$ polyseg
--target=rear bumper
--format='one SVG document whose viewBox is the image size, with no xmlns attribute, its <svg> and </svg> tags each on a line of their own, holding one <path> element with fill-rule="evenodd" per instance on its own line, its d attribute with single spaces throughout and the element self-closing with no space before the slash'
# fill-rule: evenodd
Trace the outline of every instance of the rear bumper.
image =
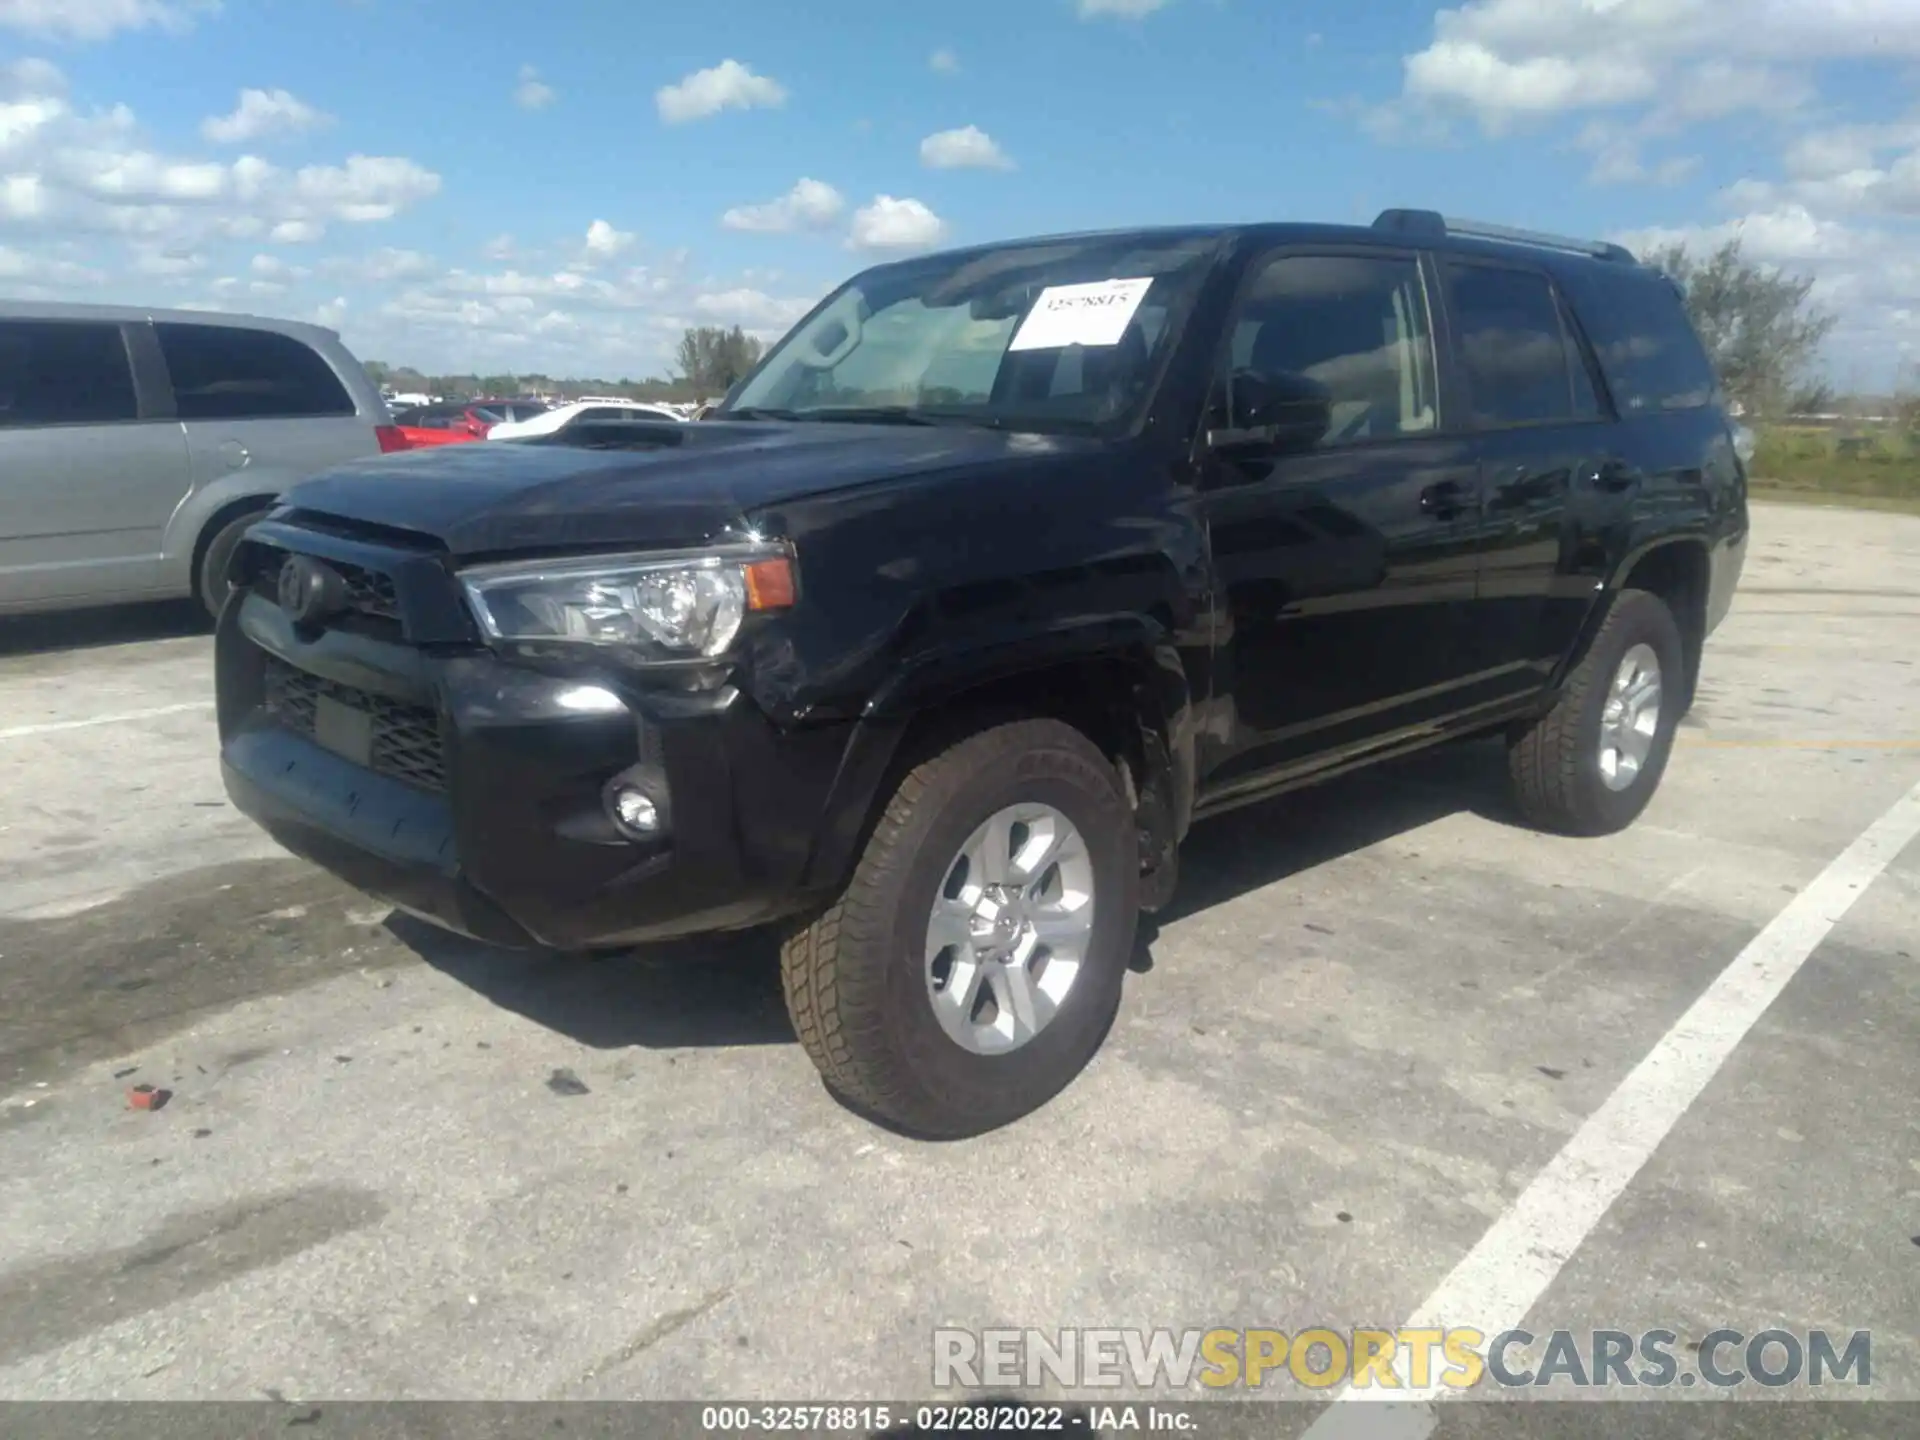
<svg viewBox="0 0 1920 1440">
<path fill-rule="evenodd" d="M 853 726 L 828 725 L 781 731 L 736 689 L 658 694 L 611 673 L 549 674 L 510 664 L 478 646 L 411 647 L 398 637 L 336 629 L 304 637 L 264 595 L 242 587 L 222 614 L 215 646 L 224 780 L 234 804 L 289 850 L 326 868 L 357 888 L 446 928 L 502 945 L 590 948 L 763 924 L 809 904 L 808 869 Z M 283 698 L 291 675 L 309 698 L 318 688 L 376 716 L 372 749 L 342 750 L 341 737 Z M 667 824 L 658 835 L 636 840 L 616 829 L 606 809 L 607 787 L 619 778 L 636 779 L 660 799 Z M 407 728 L 404 748 L 380 738 L 391 715 Z"/>
<path fill-rule="evenodd" d="M 1743 522 L 1737 532 L 1715 541 L 1709 551 L 1708 593 L 1706 597 L 1705 625 L 1707 634 L 1711 635 L 1729 612 L 1744 568 L 1749 531 Z"/>
</svg>

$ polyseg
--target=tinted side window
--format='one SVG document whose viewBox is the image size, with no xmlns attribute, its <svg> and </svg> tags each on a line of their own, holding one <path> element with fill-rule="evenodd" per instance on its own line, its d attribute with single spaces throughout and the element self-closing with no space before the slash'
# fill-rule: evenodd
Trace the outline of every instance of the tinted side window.
<svg viewBox="0 0 1920 1440">
<path fill-rule="evenodd" d="M 339 378 L 316 353 L 294 338 L 273 332 L 208 325 L 161 323 L 156 328 L 183 420 L 305 417 L 353 414 L 353 404 Z"/>
<path fill-rule="evenodd" d="M 1589 284 L 1578 298 L 1580 317 L 1621 412 L 1628 414 L 1652 410 L 1696 408 L 1713 402 L 1717 388 L 1713 368 L 1686 315 L 1680 297 L 1664 279 L 1644 272 L 1628 272 Z"/>
<path fill-rule="evenodd" d="M 1530 424 L 1572 419 L 1575 412 L 1572 370 L 1555 294 L 1546 279 L 1534 272 L 1452 263 L 1447 268 L 1459 352 L 1477 424 L 1487 426 Z"/>
<path fill-rule="evenodd" d="M 1314 444 L 1321 448 L 1433 430 L 1438 420 L 1434 355 L 1426 296 L 1418 261 L 1397 257 L 1287 256 L 1272 261 L 1254 277 L 1233 330 L 1234 342 L 1228 385 L 1228 424 L 1243 425 L 1260 417 L 1243 414 L 1251 394 L 1258 404 L 1282 396 L 1281 408 L 1299 413 L 1325 408 L 1325 424 Z"/>
<path fill-rule="evenodd" d="M 110 323 L 0 321 L 0 427 L 121 422 L 137 419 L 137 405 L 130 364 L 120 326 Z"/>
</svg>

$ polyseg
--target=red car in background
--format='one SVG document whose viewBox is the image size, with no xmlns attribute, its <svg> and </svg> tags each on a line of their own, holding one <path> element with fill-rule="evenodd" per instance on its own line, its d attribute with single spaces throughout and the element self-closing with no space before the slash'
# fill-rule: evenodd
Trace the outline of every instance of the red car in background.
<svg viewBox="0 0 1920 1440">
<path fill-rule="evenodd" d="M 401 443 L 393 448 L 407 449 L 483 440 L 493 426 L 505 421 L 529 419 L 551 408 L 547 402 L 519 400 L 477 400 L 412 408 L 398 412 L 392 417 Z"/>
</svg>

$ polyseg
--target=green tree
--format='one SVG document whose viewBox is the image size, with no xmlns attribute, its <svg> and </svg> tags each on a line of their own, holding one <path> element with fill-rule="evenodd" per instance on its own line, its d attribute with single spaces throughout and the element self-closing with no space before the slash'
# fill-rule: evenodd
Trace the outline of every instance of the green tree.
<svg viewBox="0 0 1920 1440">
<path fill-rule="evenodd" d="M 677 350 L 678 374 L 687 385 L 701 395 L 723 394 L 756 365 L 764 351 L 762 343 L 736 325 L 730 330 L 719 327 L 699 327 L 685 330 Z"/>
<path fill-rule="evenodd" d="M 1813 299 L 1813 277 L 1793 274 L 1747 259 L 1737 237 L 1698 259 L 1682 243 L 1668 246 L 1647 256 L 1647 262 L 1671 276 L 1683 290 L 1688 310 L 1729 396 L 1756 414 L 1778 413 L 1786 408 L 1814 365 L 1837 318 Z"/>
</svg>

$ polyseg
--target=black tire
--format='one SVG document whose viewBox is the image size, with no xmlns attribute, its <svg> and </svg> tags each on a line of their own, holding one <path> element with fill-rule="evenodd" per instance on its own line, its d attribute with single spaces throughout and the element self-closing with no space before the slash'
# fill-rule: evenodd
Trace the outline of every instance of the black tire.
<svg viewBox="0 0 1920 1440">
<path fill-rule="evenodd" d="M 196 596 L 203 608 L 214 620 L 218 619 L 230 591 L 226 578 L 227 568 L 244 532 L 265 512 L 266 506 L 262 505 L 229 521 L 213 534 L 202 552 L 200 564 L 195 578 Z"/>
<path fill-rule="evenodd" d="M 1097 1052 L 1117 1010 L 1139 915 L 1139 849 L 1133 820 L 1113 766 L 1079 731 L 1055 720 L 1026 720 L 1000 725 L 961 740 L 913 769 L 891 797 L 843 894 L 829 909 L 790 935 L 781 951 L 784 991 L 795 1031 L 830 1088 L 852 1107 L 914 1136 L 958 1139 L 1001 1127 L 1041 1107 L 1069 1084 Z M 927 995 L 926 922 L 948 869 L 973 830 L 1001 808 L 1024 801 L 1045 802 L 1070 820 L 1086 843 L 1093 871 L 1095 913 L 1082 970 L 1049 1023 L 1020 1048 L 987 1057 L 964 1049 L 942 1029 Z"/>
<path fill-rule="evenodd" d="M 1682 638 L 1671 611 L 1657 595 L 1630 589 L 1619 595 L 1583 659 L 1573 668 L 1554 707 L 1509 741 L 1509 769 L 1519 807 L 1529 822 L 1542 829 L 1575 836 L 1599 836 L 1625 829 L 1642 813 L 1656 791 L 1667 764 L 1688 688 Z M 1652 744 L 1638 774 L 1626 788 L 1614 791 L 1603 779 L 1600 760 L 1602 719 L 1613 679 L 1628 651 L 1638 644 L 1650 647 L 1659 663 L 1662 695 Z"/>
</svg>

